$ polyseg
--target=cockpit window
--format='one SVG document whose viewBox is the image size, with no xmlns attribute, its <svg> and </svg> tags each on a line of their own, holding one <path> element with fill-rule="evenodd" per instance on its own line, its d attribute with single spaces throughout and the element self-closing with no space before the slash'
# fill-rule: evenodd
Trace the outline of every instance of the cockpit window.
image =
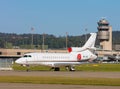
<svg viewBox="0 0 120 89">
<path fill-rule="evenodd" d="M 22 57 L 33 57 L 30 55 L 25 55 Z"/>
<path fill-rule="evenodd" d="M 30 57 L 31 57 L 31 55 L 27 55 Z"/>
<path fill-rule="evenodd" d="M 27 55 L 22 56 L 25 57 L 27 57 Z"/>
</svg>

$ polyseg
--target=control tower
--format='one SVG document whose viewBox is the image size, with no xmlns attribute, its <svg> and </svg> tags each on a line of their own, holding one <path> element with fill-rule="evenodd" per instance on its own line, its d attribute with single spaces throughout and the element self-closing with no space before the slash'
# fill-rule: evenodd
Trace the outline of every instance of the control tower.
<svg viewBox="0 0 120 89">
<path fill-rule="evenodd" d="M 112 50 L 112 27 L 110 26 L 109 25 L 108 21 L 104 19 L 100 20 L 99 19 L 98 26 L 98 38 L 100 41 L 100 45 L 103 50 Z"/>
</svg>

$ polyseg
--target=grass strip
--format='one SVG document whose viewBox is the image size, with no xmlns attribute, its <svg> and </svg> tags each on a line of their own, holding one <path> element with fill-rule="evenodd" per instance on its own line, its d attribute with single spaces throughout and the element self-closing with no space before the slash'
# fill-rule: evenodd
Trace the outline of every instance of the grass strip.
<svg viewBox="0 0 120 89">
<path fill-rule="evenodd" d="M 24 83 L 39 84 L 58 84 L 73 85 L 93 85 L 108 86 L 120 86 L 120 78 L 116 79 L 112 78 L 79 78 L 63 77 L 51 77 L 39 76 L 35 77 L 31 76 L 0 76 L 0 83 Z"/>
<path fill-rule="evenodd" d="M 86 64 L 80 65 L 76 67 L 76 70 L 81 71 L 96 71 L 109 72 L 120 72 L 120 63 L 118 64 L 114 64 L 116 63 L 112 64 Z"/>
<path fill-rule="evenodd" d="M 76 71 L 96 71 L 109 72 L 120 72 L 120 63 L 118 64 L 84 64 L 77 66 L 75 66 Z M 31 66 L 30 65 L 29 70 L 34 71 L 49 71 L 50 69 L 50 67 L 42 66 Z M 13 67 L 14 70 L 20 70 L 24 71 L 28 68 L 18 65 L 19 64 L 14 64 Z M 66 71 L 64 66 L 63 68 L 62 66 L 61 71 Z"/>
</svg>

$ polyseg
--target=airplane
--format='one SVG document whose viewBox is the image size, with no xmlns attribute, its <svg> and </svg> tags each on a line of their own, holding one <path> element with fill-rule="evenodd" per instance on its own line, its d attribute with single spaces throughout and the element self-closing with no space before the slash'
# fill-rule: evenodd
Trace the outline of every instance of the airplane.
<svg viewBox="0 0 120 89">
<path fill-rule="evenodd" d="M 97 58 L 97 55 L 96 55 L 89 50 L 94 49 L 95 42 L 96 38 L 96 33 L 91 33 L 91 35 L 88 40 L 83 47 L 79 48 L 78 47 L 74 48 L 68 48 L 68 51 L 70 52 L 66 53 L 28 53 L 26 54 L 22 57 L 16 60 L 16 61 L 14 62 L 19 64 L 28 66 L 29 65 L 40 65 L 49 66 L 53 69 L 55 70 L 53 71 L 60 71 L 60 67 L 64 66 L 65 67 L 70 71 L 75 71 L 75 70 L 74 66 L 76 65 L 85 64 L 83 63 L 88 63 Z"/>
<path fill-rule="evenodd" d="M 102 61 L 107 62 L 116 62 L 116 63 L 120 62 L 120 55 L 118 54 L 115 54 L 111 55 L 105 55 L 102 60 Z"/>
</svg>

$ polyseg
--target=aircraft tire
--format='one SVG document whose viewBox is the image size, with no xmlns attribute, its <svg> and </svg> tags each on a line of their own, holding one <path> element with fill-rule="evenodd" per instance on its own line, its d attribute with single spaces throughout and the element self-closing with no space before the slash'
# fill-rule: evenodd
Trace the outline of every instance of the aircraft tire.
<svg viewBox="0 0 120 89">
<path fill-rule="evenodd" d="M 55 67 L 54 70 L 55 71 L 60 71 L 60 68 L 59 67 Z"/>
<path fill-rule="evenodd" d="M 75 71 L 74 67 L 69 67 L 69 71 Z"/>
</svg>

